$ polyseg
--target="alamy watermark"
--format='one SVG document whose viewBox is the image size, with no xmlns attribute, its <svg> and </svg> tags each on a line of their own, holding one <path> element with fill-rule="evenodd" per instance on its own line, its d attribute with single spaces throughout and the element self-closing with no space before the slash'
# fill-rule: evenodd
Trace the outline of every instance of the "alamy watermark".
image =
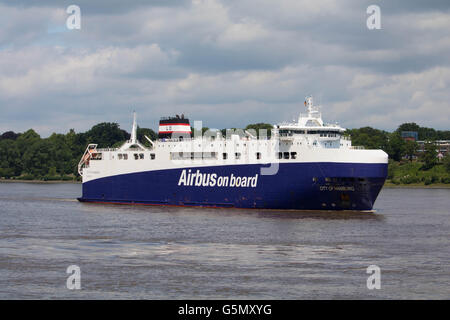
<svg viewBox="0 0 450 320">
<path fill-rule="evenodd" d="M 79 6 L 75 5 L 71 5 L 67 7 L 66 12 L 66 13 L 71 15 L 66 19 L 66 27 L 70 30 L 79 29 L 77 30 L 81 29 L 81 10 Z"/>
<path fill-rule="evenodd" d="M 381 270 L 379 266 L 375 265 L 371 265 L 367 267 L 366 273 L 370 275 L 367 280 L 366 284 L 368 289 L 370 290 L 377 289 L 381 289 Z"/>
<path fill-rule="evenodd" d="M 67 267 L 66 273 L 71 275 L 67 278 L 66 285 L 67 289 L 72 290 L 80 290 L 81 288 L 81 270 L 79 266 L 75 265 L 71 265 Z"/>
<path fill-rule="evenodd" d="M 252 163 L 261 165 L 260 170 L 260 175 L 274 175 L 278 173 L 280 160 L 280 142 L 277 138 L 278 130 L 271 130 L 272 137 L 269 136 L 267 129 L 261 129 L 257 131 L 254 129 L 226 129 L 225 136 L 220 130 L 214 129 L 209 129 L 203 132 L 202 125 L 202 121 L 194 121 L 193 136 L 188 135 L 183 137 L 178 132 L 173 132 L 170 138 L 161 139 L 166 143 L 174 142 L 170 150 L 170 160 L 174 163 L 184 165 L 200 165 L 215 164 L 218 162 L 242 164 Z"/>
<path fill-rule="evenodd" d="M 369 30 L 373 30 L 377 29 L 377 30 L 381 29 L 381 11 L 379 6 L 375 5 L 371 5 L 367 7 L 366 13 L 370 15 L 367 19 L 366 22 L 367 27 Z"/>
</svg>

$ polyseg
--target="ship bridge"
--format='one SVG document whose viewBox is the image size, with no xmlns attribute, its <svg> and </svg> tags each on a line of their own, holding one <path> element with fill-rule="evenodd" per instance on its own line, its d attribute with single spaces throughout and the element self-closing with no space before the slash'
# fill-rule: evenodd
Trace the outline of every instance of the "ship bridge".
<svg viewBox="0 0 450 320">
<path fill-rule="evenodd" d="M 281 141 L 292 141 L 298 139 L 305 139 L 313 141 L 312 145 L 327 147 L 333 147 L 338 148 L 344 145 L 344 144 L 350 146 L 346 137 L 342 136 L 342 134 L 346 129 L 336 124 L 325 123 L 322 118 L 320 107 L 314 105 L 312 96 L 307 96 L 304 103 L 308 113 L 300 113 L 297 121 L 280 123 L 274 127 Z"/>
</svg>

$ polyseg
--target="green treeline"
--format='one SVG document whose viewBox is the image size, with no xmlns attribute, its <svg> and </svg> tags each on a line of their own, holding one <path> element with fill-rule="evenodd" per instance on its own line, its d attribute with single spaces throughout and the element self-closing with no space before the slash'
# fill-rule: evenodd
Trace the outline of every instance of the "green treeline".
<svg viewBox="0 0 450 320">
<path fill-rule="evenodd" d="M 101 123 L 82 133 L 77 133 L 72 129 L 66 134 L 53 134 L 47 138 L 42 138 L 32 129 L 22 133 L 16 133 L 11 131 L 5 132 L 0 136 L 0 178 L 8 179 L 39 180 L 78 180 L 77 165 L 88 143 L 97 143 L 99 148 L 108 147 L 117 147 L 130 138 L 130 134 L 119 127 L 118 123 Z M 389 153 L 389 174 L 388 179 L 395 184 L 419 184 L 450 183 L 450 165 L 449 154 L 439 162 L 433 140 L 450 140 L 450 131 L 442 131 L 419 126 L 414 123 L 406 123 L 401 125 L 393 133 L 368 127 L 347 130 L 345 134 L 351 137 L 353 146 L 362 146 L 368 149 L 381 149 Z M 417 153 L 418 147 L 416 142 L 402 140 L 401 131 L 418 131 L 419 140 L 430 141 L 425 146 L 425 152 Z M 139 141 L 149 147 L 148 141 L 142 136 L 146 135 L 153 140 L 157 139 L 157 134 L 150 128 L 138 128 L 137 133 Z M 269 136 L 272 125 L 264 123 L 248 124 L 245 130 L 255 130 L 257 134 L 260 129 L 266 129 Z M 222 134 L 226 135 L 226 129 L 222 129 Z M 203 128 L 203 133 L 209 128 Z"/>
<path fill-rule="evenodd" d="M 0 178 L 11 178 L 29 180 L 37 179 L 40 180 L 74 180 L 79 179 L 77 169 L 78 162 L 89 143 L 97 143 L 99 148 L 108 147 L 114 147 L 118 146 L 131 137 L 127 131 L 120 129 L 118 123 L 101 123 L 92 127 L 89 131 L 82 133 L 77 133 L 72 129 L 66 134 L 59 134 L 53 133 L 49 138 L 42 138 L 32 129 L 22 133 L 15 133 L 11 131 L 3 133 L 0 137 Z M 138 128 L 137 133 L 139 139 L 144 142 L 143 135 L 146 135 L 152 139 L 156 139 L 157 135 L 153 130 L 146 128 Z"/>
<path fill-rule="evenodd" d="M 450 154 L 448 154 L 440 161 L 438 160 L 435 142 L 437 140 L 450 140 L 450 131 L 444 131 L 436 130 L 431 128 L 421 127 L 414 123 L 406 123 L 401 125 L 393 132 L 389 132 L 368 127 L 347 130 L 345 134 L 351 136 L 352 145 L 357 146 L 362 146 L 366 149 L 383 149 L 389 156 L 388 182 L 398 185 L 401 184 L 412 184 L 427 185 L 441 183 L 446 184 L 450 184 Z M 424 147 L 424 152 L 418 152 L 418 144 L 414 141 L 405 141 L 401 136 L 401 131 L 413 131 L 418 132 L 418 140 L 427 142 Z"/>
<path fill-rule="evenodd" d="M 450 131 L 444 131 L 436 130 L 431 128 L 421 127 L 414 123 L 406 123 L 401 125 L 392 133 L 385 131 L 376 129 L 369 127 L 365 127 L 357 129 L 348 129 L 345 134 L 351 136 L 352 145 L 364 146 L 367 149 L 381 149 L 388 153 L 390 158 L 396 161 L 400 161 L 402 157 L 408 155 L 408 153 L 415 153 L 417 150 L 412 149 L 415 145 L 404 141 L 401 136 L 401 131 L 414 131 L 418 132 L 418 140 L 432 142 L 438 140 L 450 140 Z"/>
</svg>

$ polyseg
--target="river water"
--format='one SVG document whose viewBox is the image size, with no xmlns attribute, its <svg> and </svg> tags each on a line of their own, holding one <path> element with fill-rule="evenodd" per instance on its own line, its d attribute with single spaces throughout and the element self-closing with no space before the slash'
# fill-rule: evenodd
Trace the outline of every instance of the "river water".
<svg viewBox="0 0 450 320">
<path fill-rule="evenodd" d="M 376 213 L 286 212 L 251 210 L 180 208 L 85 204 L 75 201 L 81 193 L 81 184 L 48 184 L 0 183 L 0 299 L 293 299 L 450 299 L 450 189 L 383 189 L 375 205 Z M 70 290 L 66 288 L 67 267 L 74 264 L 80 268 L 81 290 Z M 367 289 L 368 265 L 377 265 L 380 269 L 380 289 Z"/>
</svg>

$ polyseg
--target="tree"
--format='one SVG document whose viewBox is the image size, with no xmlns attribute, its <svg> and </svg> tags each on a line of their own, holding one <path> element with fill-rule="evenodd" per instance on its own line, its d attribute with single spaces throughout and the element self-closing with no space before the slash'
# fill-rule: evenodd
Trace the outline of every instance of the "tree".
<svg viewBox="0 0 450 320">
<path fill-rule="evenodd" d="M 422 160 L 424 163 L 422 167 L 423 170 L 428 170 L 435 166 L 437 162 L 437 153 L 435 144 L 429 142 L 424 145 L 424 151 L 422 156 Z"/>
<path fill-rule="evenodd" d="M 440 140 L 450 140 L 450 131 L 437 131 L 437 136 L 438 134 L 437 139 Z"/>
<path fill-rule="evenodd" d="M 422 127 L 415 123 L 404 123 L 400 125 L 396 131 L 396 133 L 397 131 L 400 135 L 402 131 L 413 131 L 418 132 L 418 140 L 426 140 L 430 141 L 439 140 L 450 140 L 450 131 L 446 131 L 436 130 L 432 128 Z"/>
<path fill-rule="evenodd" d="M 139 141 L 146 141 L 146 138 L 145 140 L 144 135 L 148 136 L 151 140 L 155 140 L 159 137 L 158 136 L 155 132 L 155 131 L 149 128 L 142 128 L 138 127 L 137 130 L 137 137 Z"/>
<path fill-rule="evenodd" d="M 56 167 L 50 167 L 48 172 L 48 176 L 53 177 L 57 175 L 57 172 Z"/>
<path fill-rule="evenodd" d="M 29 129 L 18 137 L 16 140 L 17 147 L 18 147 L 21 154 L 22 156 L 26 150 L 32 145 L 36 142 L 40 140 L 41 138 L 33 129 Z"/>
<path fill-rule="evenodd" d="M 124 141 L 130 139 L 130 134 L 124 130 L 119 128 L 119 124 L 115 123 L 101 123 L 94 126 L 88 131 L 84 135 L 86 140 L 86 144 L 91 143 L 97 143 L 99 148 L 110 147 L 119 141 Z"/>
<path fill-rule="evenodd" d="M 264 131 L 267 137 L 270 137 L 271 135 L 271 130 L 273 129 L 273 125 L 266 123 L 257 123 L 255 124 L 250 124 L 246 126 L 245 130 L 247 130 L 253 134 L 256 133 L 255 135 L 258 137 L 261 135 L 264 135 Z"/>
<path fill-rule="evenodd" d="M 419 140 L 433 141 L 438 139 L 438 134 L 436 130 L 431 128 L 421 127 L 420 127 L 418 132 L 419 138 Z"/>
<path fill-rule="evenodd" d="M 137 130 L 137 139 L 143 144 L 148 147 L 150 146 L 150 142 L 143 136 L 146 136 L 152 140 L 153 141 L 155 141 L 158 137 L 157 135 L 152 129 L 148 128 L 142 128 L 138 127 Z"/>
<path fill-rule="evenodd" d="M 24 173 L 28 173 L 33 175 L 37 177 L 41 177 L 47 174 L 49 170 L 49 167 L 53 165 L 54 160 L 50 155 L 50 144 L 47 139 L 43 139 L 36 142 L 29 146 L 23 156 L 24 168 Z"/>
<path fill-rule="evenodd" d="M 67 142 L 67 136 L 62 134 L 57 134 L 53 133 L 49 138 L 43 140 L 48 140 L 50 156 L 54 159 L 53 164 L 59 174 L 68 174 L 72 173 L 75 169 L 76 165 L 79 155 L 74 156 Z"/>
<path fill-rule="evenodd" d="M 0 137 L 0 139 L 7 139 L 16 140 L 18 138 L 19 134 L 15 133 L 12 131 L 6 131 L 8 132 L 4 132 Z"/>
<path fill-rule="evenodd" d="M 418 145 L 416 141 L 408 140 L 405 144 L 405 156 L 406 154 L 412 163 L 413 155 L 414 157 L 418 149 Z"/>
<path fill-rule="evenodd" d="M 414 123 L 404 123 L 400 125 L 396 131 L 399 133 L 401 133 L 403 131 L 413 131 L 418 132 L 420 128 L 420 126 L 418 124 Z"/>
<path fill-rule="evenodd" d="M 398 132 L 393 132 L 395 133 L 390 134 L 388 145 L 387 152 L 390 158 L 396 161 L 400 161 L 402 157 L 405 153 L 405 141 L 403 140 Z"/>
<path fill-rule="evenodd" d="M 20 175 L 22 168 L 22 157 L 16 142 L 14 140 L 6 139 L 4 140 L 0 140 L 0 177 L 4 177 L 9 178 L 13 176 Z"/>
<path fill-rule="evenodd" d="M 450 152 L 448 152 L 446 156 L 443 159 L 443 163 L 444 167 L 449 174 L 450 172 Z"/>
<path fill-rule="evenodd" d="M 358 146 L 362 146 L 367 149 L 379 149 L 388 150 L 388 132 L 380 130 L 369 127 L 364 127 L 357 129 L 350 129 L 346 131 L 346 135 L 350 135 L 353 145 Z"/>
</svg>

